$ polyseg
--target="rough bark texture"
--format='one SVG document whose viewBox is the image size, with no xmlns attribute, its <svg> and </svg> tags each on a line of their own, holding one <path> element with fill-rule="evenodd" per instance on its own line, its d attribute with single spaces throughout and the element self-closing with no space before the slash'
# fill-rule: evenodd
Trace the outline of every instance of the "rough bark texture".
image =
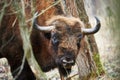
<svg viewBox="0 0 120 80">
<path fill-rule="evenodd" d="M 78 66 L 79 74 L 81 80 L 89 80 L 91 76 L 92 77 L 96 75 L 96 65 L 94 61 L 92 55 L 93 57 L 93 53 L 98 53 L 98 51 L 96 43 L 93 35 L 91 35 L 86 37 L 85 38 L 85 39 L 81 41 L 81 46 L 82 46 L 78 56 L 77 61 Z M 84 22 L 86 27 L 91 27 L 91 26 L 88 22 L 88 17 L 85 11 L 83 0 L 62 0 L 62 7 L 65 14 L 71 16 L 78 17 Z"/>
<path fill-rule="evenodd" d="M 86 28 L 88 28 L 92 26 L 89 24 L 88 15 L 86 13 L 83 0 L 76 0 L 76 4 L 78 13 L 80 18 L 85 24 Z M 89 35 L 87 40 L 90 45 L 89 47 L 91 51 L 91 52 L 96 53 L 98 53 L 98 49 L 93 35 Z"/>
</svg>

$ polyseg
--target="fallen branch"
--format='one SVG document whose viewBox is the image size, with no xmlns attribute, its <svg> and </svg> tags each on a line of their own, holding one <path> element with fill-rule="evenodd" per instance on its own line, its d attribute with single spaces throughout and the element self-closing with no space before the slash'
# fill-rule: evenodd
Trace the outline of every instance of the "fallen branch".
<svg viewBox="0 0 120 80">
<path fill-rule="evenodd" d="M 76 76 L 80 74 L 77 73 L 67 78 L 66 80 L 72 80 L 70 79 Z"/>
</svg>

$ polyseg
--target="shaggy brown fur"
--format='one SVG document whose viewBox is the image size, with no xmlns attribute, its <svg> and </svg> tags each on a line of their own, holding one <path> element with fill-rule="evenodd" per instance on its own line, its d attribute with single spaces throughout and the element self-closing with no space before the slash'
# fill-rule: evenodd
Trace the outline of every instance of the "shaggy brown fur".
<svg viewBox="0 0 120 80">
<path fill-rule="evenodd" d="M 84 25 L 82 21 L 81 22 L 79 18 L 71 17 L 66 17 L 58 15 L 59 16 L 54 16 L 46 21 L 47 26 L 48 25 L 52 25 L 50 24 L 54 22 L 54 21 L 58 21 L 65 22 L 67 24 L 69 24 L 69 26 L 73 26 L 77 23 L 79 23 L 82 28 Z"/>
<path fill-rule="evenodd" d="M 56 29 L 49 33 L 46 33 L 33 29 L 31 35 L 31 42 L 33 50 L 35 57 L 43 71 L 46 72 L 56 67 L 58 67 L 59 70 L 61 75 L 67 76 L 69 72 L 70 74 L 71 69 L 71 65 L 74 65 L 74 63 L 69 66 L 66 66 L 66 70 L 63 66 L 63 64 L 62 59 L 66 58 L 70 57 L 71 60 L 71 57 L 74 61 L 79 49 L 77 43 L 78 42 L 80 41 L 78 37 L 81 32 L 81 27 L 83 27 L 84 26 L 80 20 L 76 18 L 72 17 L 56 16 L 54 16 L 58 14 L 56 7 L 53 7 L 47 11 L 43 14 L 38 17 L 37 20 L 38 24 L 42 26 L 43 25 L 55 25 L 56 27 Z M 15 76 L 19 70 L 20 65 L 21 65 L 24 52 L 23 49 L 23 45 L 22 40 L 20 34 L 19 25 L 18 25 L 19 23 L 15 14 L 11 14 L 13 15 L 4 15 L 4 16 L 1 23 L 0 30 L 0 57 L 6 57 L 8 60 L 12 70 L 13 75 Z M 23 69 L 21 74 L 20 75 L 16 80 L 35 80 L 35 78 L 26 61 Z M 41 12 L 49 6 L 55 1 L 53 0 L 36 0 L 35 7 L 36 7 L 36 11 Z M 28 12 L 31 11 L 30 2 L 30 0 L 25 0 L 26 6 L 26 19 L 27 19 L 31 18 L 31 14 Z M 58 41 L 60 41 L 58 46 L 58 44 L 54 44 L 53 45 L 54 41 L 53 39 L 57 36 Z M 12 13 L 12 8 L 10 5 L 9 7 L 5 9 Z M 5 14 L 7 14 L 6 12 Z M 67 73 L 66 71 L 67 69 Z M 51 20 L 48 20 L 49 19 Z"/>
</svg>

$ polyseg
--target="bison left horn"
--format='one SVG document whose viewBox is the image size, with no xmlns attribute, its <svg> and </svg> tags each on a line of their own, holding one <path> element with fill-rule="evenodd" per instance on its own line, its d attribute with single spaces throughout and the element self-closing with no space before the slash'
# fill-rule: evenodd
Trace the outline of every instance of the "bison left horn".
<svg viewBox="0 0 120 80">
<path fill-rule="evenodd" d="M 82 28 L 82 32 L 86 35 L 93 34 L 99 31 L 99 30 L 101 26 L 100 20 L 96 17 L 95 17 L 97 24 L 95 27 L 88 29 Z"/>
<path fill-rule="evenodd" d="M 35 16 L 34 20 L 33 21 L 33 28 L 37 29 L 38 30 L 46 32 L 50 32 L 51 30 L 55 29 L 55 26 L 40 26 L 37 24 L 37 20 L 36 17 L 38 13 L 36 12 L 34 16 Z"/>
</svg>

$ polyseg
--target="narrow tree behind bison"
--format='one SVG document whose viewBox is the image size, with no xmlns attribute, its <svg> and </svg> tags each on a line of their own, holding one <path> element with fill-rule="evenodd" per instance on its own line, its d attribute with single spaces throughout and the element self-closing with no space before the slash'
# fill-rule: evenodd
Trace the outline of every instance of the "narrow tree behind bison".
<svg viewBox="0 0 120 80">
<path fill-rule="evenodd" d="M 97 32 L 98 31 L 100 27 L 100 23 L 98 19 L 96 17 L 97 23 L 97 24 L 94 28 L 90 29 L 86 29 L 85 30 L 84 25 L 78 18 L 63 16 L 55 16 L 55 15 L 57 12 L 57 10 L 55 6 L 54 8 L 50 9 L 36 19 L 35 18 L 33 29 L 31 35 L 31 42 L 35 58 L 37 59 L 38 63 L 44 72 L 46 72 L 57 67 L 58 67 L 61 77 L 62 80 L 63 80 L 63 76 L 67 76 L 70 72 L 71 71 L 71 67 L 75 64 L 75 60 L 79 50 L 81 46 L 80 47 L 80 42 L 85 35 L 93 34 Z M 23 46 L 22 41 L 19 30 L 18 21 L 15 24 L 13 28 L 12 25 L 15 19 L 16 19 L 16 15 L 14 14 L 12 15 L 4 15 L 4 17 L 1 24 L 0 29 L 1 34 L 0 35 L 1 37 L 0 42 L 3 42 L 4 43 L 9 41 L 9 43 L 4 46 L 1 43 L 0 48 L 1 48 L 1 52 L 0 52 L 2 56 L 0 57 L 7 57 L 8 60 L 11 66 L 12 70 L 13 71 L 19 67 L 20 66 L 24 51 L 23 52 L 22 44 Z M 32 72 L 29 67 L 27 63 L 27 61 L 21 74 L 17 80 L 28 80 L 32 79 L 33 80 L 35 79 Z M 48 7 L 52 2 L 52 0 L 46 1 L 48 2 L 44 1 L 37 0 L 36 3 L 36 11 L 40 12 L 44 9 Z M 5 20 L 8 20 L 8 24 L 6 24 Z M 28 9 L 29 8 L 26 8 L 26 12 Z M 14 58 L 14 62 L 13 60 Z"/>
</svg>

